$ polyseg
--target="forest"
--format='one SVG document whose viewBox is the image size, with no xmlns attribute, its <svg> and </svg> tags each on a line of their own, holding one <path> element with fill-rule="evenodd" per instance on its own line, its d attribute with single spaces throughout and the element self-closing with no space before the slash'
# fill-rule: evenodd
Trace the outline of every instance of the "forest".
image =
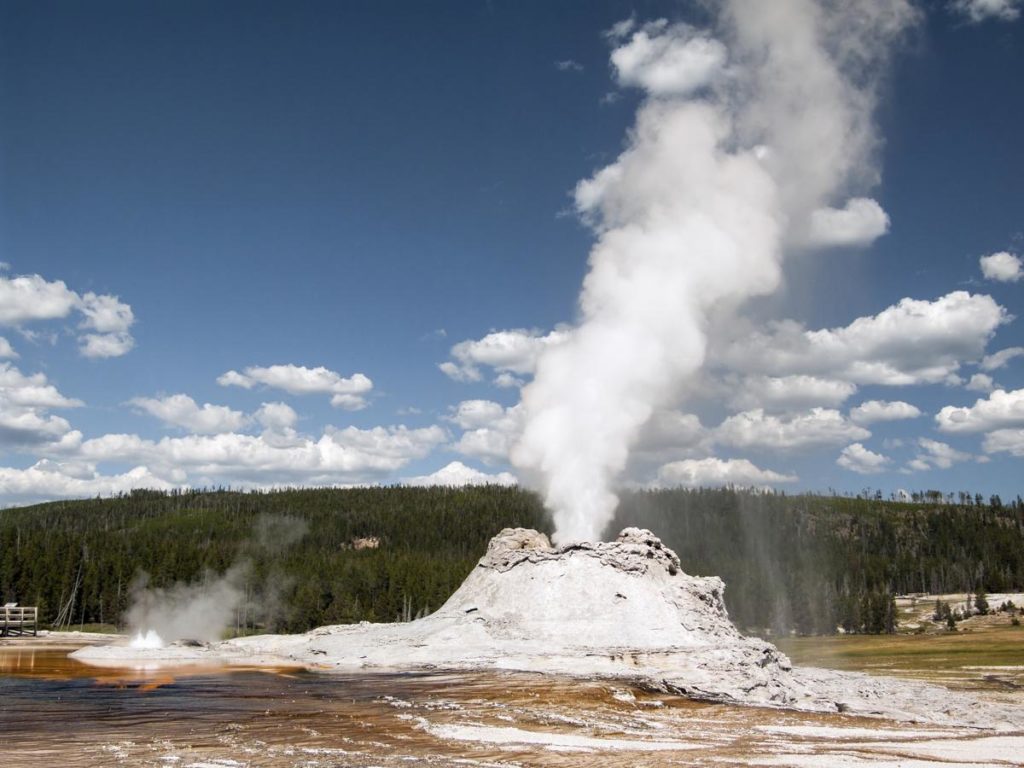
<svg viewBox="0 0 1024 768">
<path fill-rule="evenodd" d="M 417 488 L 393 487 L 259 491 L 208 490 L 171 492 L 137 491 L 117 497 L 58 502 L 0 510 L 0 599 L 39 606 L 42 621 L 73 628 L 99 624 L 119 626 L 139 586 L 164 587 L 216 578 L 230 569 L 239 576 L 241 595 L 232 628 L 236 634 L 259 631 L 298 632 L 323 624 L 410 619 L 438 608 L 472 569 L 492 536 L 504 527 L 524 526 L 551 532 L 551 521 L 535 493 L 509 487 Z M 685 572 L 723 577 L 729 614 L 743 629 L 771 633 L 887 632 L 895 629 L 894 595 L 916 592 L 997 592 L 1024 589 L 1024 506 L 1019 498 L 1005 505 L 997 498 L 919 494 L 916 501 L 898 502 L 875 498 L 761 493 L 724 489 L 627 492 L 606 538 L 629 524 L 650 528 L 679 554 Z"/>
</svg>

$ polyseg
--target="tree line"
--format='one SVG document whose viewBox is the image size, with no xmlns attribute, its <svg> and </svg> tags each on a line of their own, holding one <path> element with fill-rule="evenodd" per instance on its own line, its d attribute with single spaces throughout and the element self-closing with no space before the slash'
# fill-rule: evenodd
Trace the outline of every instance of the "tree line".
<svg viewBox="0 0 1024 768">
<path fill-rule="evenodd" d="M 119 624 L 132 599 L 133 586 L 144 572 L 151 586 L 202 582 L 244 562 L 242 592 L 234 623 L 235 632 L 302 631 L 322 624 L 408 619 L 437 609 L 471 571 L 493 535 L 505 527 L 523 526 L 551 533 L 552 523 L 535 493 L 506 487 L 412 488 L 398 486 L 382 488 L 281 490 L 268 492 L 217 490 L 161 492 L 137 491 L 117 497 L 57 502 L 0 511 L 0 599 L 39 606 L 41 620 L 76 627 L 94 623 Z M 629 524 L 650 528 L 678 553 L 686 573 L 723 577 L 729 614 L 744 630 L 811 633 L 892 631 L 895 627 L 894 594 L 917 592 L 998 592 L 1024 589 L 1024 506 L 1019 502 L 992 504 L 942 502 L 905 503 L 878 499 L 743 492 L 726 488 L 626 493 L 606 538 Z"/>
</svg>

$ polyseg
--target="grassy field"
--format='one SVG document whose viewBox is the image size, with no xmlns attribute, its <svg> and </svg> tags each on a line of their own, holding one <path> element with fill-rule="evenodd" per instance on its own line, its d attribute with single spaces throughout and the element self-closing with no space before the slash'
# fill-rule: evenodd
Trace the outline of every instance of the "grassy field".
<svg viewBox="0 0 1024 768">
<path fill-rule="evenodd" d="M 923 631 L 881 635 L 841 635 L 821 637 L 794 637 L 773 639 L 775 643 L 798 665 L 816 666 L 927 680 L 954 688 L 1009 693 L 1024 699 L 1024 626 L 1014 626 L 1006 613 L 988 616 L 977 616 L 959 623 L 956 631 L 947 631 L 938 624 Z"/>
</svg>

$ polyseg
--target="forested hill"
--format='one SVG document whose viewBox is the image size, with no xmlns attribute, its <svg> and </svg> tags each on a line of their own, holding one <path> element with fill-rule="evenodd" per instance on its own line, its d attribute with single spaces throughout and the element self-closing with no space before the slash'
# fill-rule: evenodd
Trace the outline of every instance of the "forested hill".
<svg viewBox="0 0 1024 768">
<path fill-rule="evenodd" d="M 132 585 L 144 571 L 152 587 L 199 581 L 236 569 L 243 596 L 234 620 L 237 630 L 300 631 L 324 623 L 393 620 L 436 609 L 469 573 L 492 535 L 507 525 L 550 530 L 551 524 L 535 494 L 495 486 L 459 489 L 385 488 L 293 490 L 245 493 L 228 491 L 164 493 L 140 491 L 118 498 L 60 502 L 0 511 L 0 599 L 39 606 L 46 622 L 62 617 L 73 626 L 98 622 L 117 623 L 130 601 Z M 745 628 L 830 632 L 840 624 L 853 631 L 884 631 L 892 626 L 891 595 L 896 592 L 1024 589 L 1024 508 L 1018 500 L 1011 504 L 900 503 L 850 498 L 756 494 L 726 490 L 676 490 L 626 494 L 611 532 L 630 524 L 651 528 L 679 553 L 687 573 L 721 576 L 727 583 L 726 601 L 733 618 Z"/>
<path fill-rule="evenodd" d="M 891 628 L 891 595 L 921 592 L 992 592 L 1024 589 L 1024 506 L 1019 497 L 1006 507 L 996 496 L 984 505 L 979 497 L 962 496 L 967 503 L 905 503 L 860 498 L 749 493 L 722 489 L 643 492 L 624 497 L 614 526 L 637 525 L 655 530 L 680 556 L 684 570 L 695 574 L 720 576 L 726 583 L 726 603 L 735 622 L 747 628 L 795 629 L 805 633 L 829 633 L 840 624 L 849 631 L 885 631 Z"/>
</svg>

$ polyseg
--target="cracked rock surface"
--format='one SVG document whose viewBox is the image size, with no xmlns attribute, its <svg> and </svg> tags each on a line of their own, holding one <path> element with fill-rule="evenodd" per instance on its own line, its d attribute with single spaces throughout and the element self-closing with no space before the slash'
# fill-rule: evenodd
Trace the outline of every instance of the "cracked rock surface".
<svg viewBox="0 0 1024 768">
<path fill-rule="evenodd" d="M 682 571 L 678 557 L 650 531 L 627 527 L 613 542 L 579 543 L 554 548 L 543 533 L 520 528 L 506 529 L 493 538 L 478 565 L 446 603 L 432 615 L 409 623 L 326 626 L 301 635 L 269 635 L 236 639 L 197 648 L 173 647 L 145 651 L 118 646 L 84 648 L 74 655 L 85 662 L 111 665 L 140 660 L 165 663 L 296 664 L 325 671 L 466 670 L 496 669 L 624 679 L 648 688 L 729 703 L 878 716 L 907 721 L 983 727 L 1022 727 L 1024 716 L 1020 708 L 982 702 L 937 686 L 821 669 L 793 669 L 789 659 L 770 643 L 742 635 L 729 620 L 723 598 L 724 584 L 718 577 L 689 576 Z"/>
</svg>

